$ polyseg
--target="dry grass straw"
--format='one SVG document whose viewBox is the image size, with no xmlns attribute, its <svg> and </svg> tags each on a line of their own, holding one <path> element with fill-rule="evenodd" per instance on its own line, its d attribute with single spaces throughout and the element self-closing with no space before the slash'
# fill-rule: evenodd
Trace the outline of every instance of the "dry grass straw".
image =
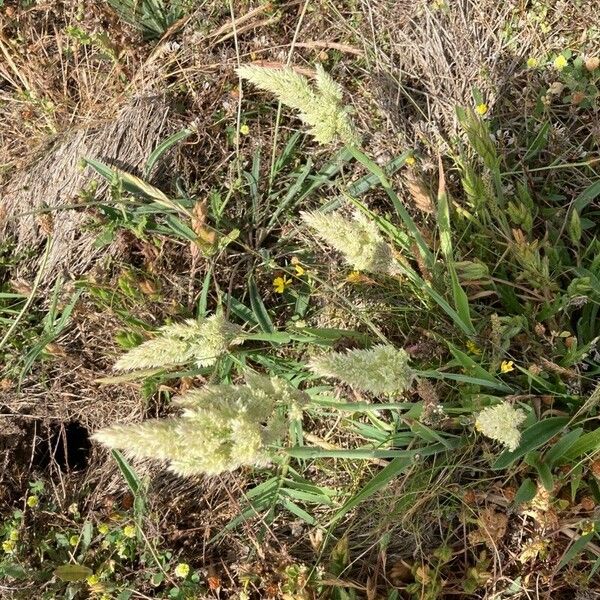
<svg viewBox="0 0 600 600">
<path fill-rule="evenodd" d="M 89 169 L 82 170 L 79 163 L 83 157 L 92 157 L 123 166 L 130 171 L 138 169 L 144 162 L 158 139 L 164 138 L 169 109 L 164 99 L 160 97 L 136 98 L 121 111 L 114 121 L 89 129 L 81 129 L 56 140 L 36 162 L 14 176 L 5 188 L 0 205 L 0 209 L 4 215 L 4 223 L 0 224 L 0 235 L 14 238 L 17 254 L 41 248 L 48 239 L 52 245 L 45 266 L 42 287 L 51 285 L 57 276 L 77 277 L 86 271 L 94 261 L 107 250 L 95 248 L 94 242 L 98 234 L 89 229 L 90 213 L 86 210 L 73 210 L 68 207 L 79 202 L 78 194 L 93 178 Z M 34 256 L 30 261 L 20 264 L 13 275 L 29 279 L 43 265 L 39 256 Z M 105 185 L 98 190 L 98 195 L 107 189 Z"/>
</svg>

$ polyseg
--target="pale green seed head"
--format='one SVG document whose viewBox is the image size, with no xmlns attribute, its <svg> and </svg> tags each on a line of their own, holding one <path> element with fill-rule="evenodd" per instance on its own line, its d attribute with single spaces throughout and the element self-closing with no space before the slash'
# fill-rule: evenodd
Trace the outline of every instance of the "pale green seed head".
<svg viewBox="0 0 600 600">
<path fill-rule="evenodd" d="M 291 68 L 274 68 L 255 65 L 243 65 L 236 70 L 238 74 L 258 87 L 273 94 L 284 104 L 299 111 L 301 120 L 311 127 L 310 132 L 320 144 L 329 144 L 336 140 L 348 145 L 355 145 L 359 142 L 356 130 L 349 116 L 349 109 L 343 105 L 343 96 L 341 87 L 318 65 L 316 69 L 316 88 L 312 87 L 308 79 Z"/>
<path fill-rule="evenodd" d="M 475 424 L 475 428 L 484 435 L 506 446 L 511 451 L 515 450 L 518 446 L 520 442 L 521 434 L 519 427 L 526 419 L 526 415 L 524 411 L 520 409 L 516 409 L 506 401 L 494 406 L 484 408 L 477 417 Z"/>
<path fill-rule="evenodd" d="M 391 247 L 382 237 L 376 224 L 359 212 L 355 213 L 351 220 L 338 211 L 333 213 L 301 212 L 301 218 L 315 233 L 321 239 L 343 255 L 347 263 L 354 269 L 371 273 L 394 274 L 398 273 L 398 265 L 393 256 Z"/>
<path fill-rule="evenodd" d="M 167 367 L 195 362 L 199 366 L 208 366 L 212 364 L 233 345 L 241 343 L 241 335 L 242 331 L 240 327 L 227 321 L 222 314 L 216 314 L 198 321 L 192 320 L 160 327 L 156 338 L 149 340 L 134 348 L 121 357 L 114 366 L 115 370 L 132 370 Z"/>
<path fill-rule="evenodd" d="M 398 349 L 388 345 L 378 345 L 368 350 L 355 349 L 344 352 L 333 352 L 312 359 L 309 363 L 309 368 L 316 374 L 323 377 L 334 378 L 358 390 L 378 395 L 398 395 L 410 388 L 415 376 L 413 369 L 409 365 L 409 355 L 402 349 Z"/>
<path fill-rule="evenodd" d="M 245 385 L 211 385 L 201 389 L 189 391 L 176 399 L 176 403 L 184 408 L 182 415 L 174 418 L 148 421 L 133 425 L 116 425 L 98 432 L 92 437 L 109 447 L 122 450 L 129 456 L 136 458 L 150 458 L 168 462 L 170 471 L 182 476 L 201 474 L 213 475 L 245 466 L 266 465 L 270 459 L 270 446 L 278 441 L 285 433 L 285 422 L 276 407 L 281 406 L 288 408 L 289 403 L 306 403 L 306 395 L 292 388 L 280 379 L 252 374 Z"/>
</svg>

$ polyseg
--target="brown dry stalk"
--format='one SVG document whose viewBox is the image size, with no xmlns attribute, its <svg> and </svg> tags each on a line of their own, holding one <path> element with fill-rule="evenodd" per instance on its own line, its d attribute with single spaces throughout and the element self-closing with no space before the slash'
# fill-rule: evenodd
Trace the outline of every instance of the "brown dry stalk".
<svg viewBox="0 0 600 600">
<path fill-rule="evenodd" d="M 419 210 L 428 214 L 434 213 L 434 206 L 431 197 L 430 190 L 423 180 L 414 173 L 410 173 L 405 176 L 405 182 L 414 204 Z"/>
</svg>

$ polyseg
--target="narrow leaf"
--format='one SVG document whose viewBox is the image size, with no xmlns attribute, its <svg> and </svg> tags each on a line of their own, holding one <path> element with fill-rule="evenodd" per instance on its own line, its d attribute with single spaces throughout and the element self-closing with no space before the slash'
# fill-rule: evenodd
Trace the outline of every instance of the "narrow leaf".
<svg viewBox="0 0 600 600">
<path fill-rule="evenodd" d="M 501 454 L 494 464 L 492 468 L 496 470 L 504 469 L 529 452 L 538 448 L 543 445 L 556 435 L 562 431 L 569 421 L 569 417 L 552 417 L 538 422 L 533 425 L 524 431 L 522 435 L 519 447 L 513 451 L 506 451 Z"/>
</svg>

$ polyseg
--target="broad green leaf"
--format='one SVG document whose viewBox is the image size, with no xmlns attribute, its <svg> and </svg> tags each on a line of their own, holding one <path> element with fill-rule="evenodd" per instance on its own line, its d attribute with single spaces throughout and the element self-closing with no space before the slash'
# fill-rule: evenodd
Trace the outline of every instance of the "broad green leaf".
<svg viewBox="0 0 600 600">
<path fill-rule="evenodd" d="M 513 505 L 516 506 L 531 501 L 535 496 L 537 492 L 537 486 L 530 478 L 526 478 L 522 483 L 516 493 L 513 501 Z"/>
<path fill-rule="evenodd" d="M 504 469 L 508 467 L 514 462 L 533 450 L 537 449 L 546 443 L 553 437 L 562 431 L 569 421 L 569 417 L 552 417 L 538 422 L 527 429 L 523 432 L 519 446 L 516 450 L 503 452 L 497 459 L 492 468 L 496 470 Z"/>
<path fill-rule="evenodd" d="M 81 539 L 81 550 L 84 551 L 90 546 L 92 540 L 93 534 L 93 526 L 92 521 L 86 520 L 83 526 L 80 541 Z"/>
<path fill-rule="evenodd" d="M 568 452 L 579 438 L 583 430 L 582 428 L 578 428 L 566 434 L 551 447 L 544 455 L 543 461 L 551 467 L 567 452 Z"/>
<path fill-rule="evenodd" d="M 579 459 L 583 455 L 597 452 L 600 448 L 600 427 L 583 435 L 565 452 L 559 461 L 561 464 Z"/>
<path fill-rule="evenodd" d="M 544 487 L 548 491 L 552 491 L 554 487 L 554 479 L 552 475 L 551 471 L 548 465 L 540 461 L 536 461 L 535 466 L 539 477 Z"/>
</svg>

